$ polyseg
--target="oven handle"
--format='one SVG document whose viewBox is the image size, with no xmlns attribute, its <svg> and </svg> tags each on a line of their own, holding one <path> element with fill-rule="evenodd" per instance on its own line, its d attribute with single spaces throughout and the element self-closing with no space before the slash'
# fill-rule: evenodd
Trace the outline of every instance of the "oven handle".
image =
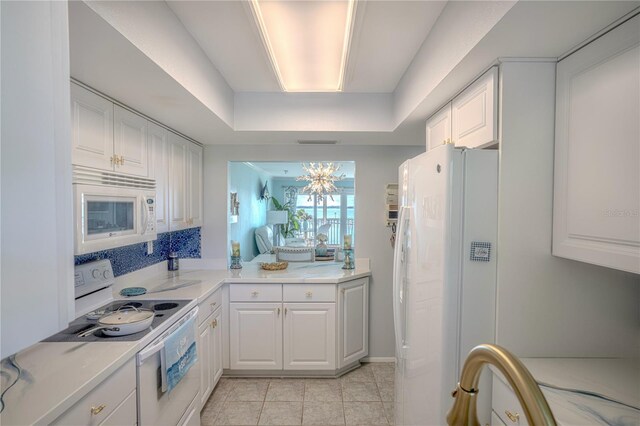
<svg viewBox="0 0 640 426">
<path fill-rule="evenodd" d="M 197 315 L 198 311 L 198 307 L 195 307 L 185 315 L 177 322 L 173 325 L 159 338 L 154 342 L 149 345 L 137 354 L 137 365 L 141 366 L 146 360 L 154 355 L 164 348 L 164 343 L 168 336 L 177 330 L 180 326 L 193 317 Z"/>
</svg>

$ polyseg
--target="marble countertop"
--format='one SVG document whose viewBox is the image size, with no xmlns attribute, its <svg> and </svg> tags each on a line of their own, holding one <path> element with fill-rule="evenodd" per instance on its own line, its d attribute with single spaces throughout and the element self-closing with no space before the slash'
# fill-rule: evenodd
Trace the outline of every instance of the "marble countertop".
<svg viewBox="0 0 640 426">
<path fill-rule="evenodd" d="M 21 378 L 4 396 L 6 408 L 0 415 L 0 423 L 8 425 L 45 424 L 52 422 L 96 386 L 128 361 L 138 352 L 169 327 L 168 323 L 135 342 L 111 342 L 77 343 L 40 342 L 18 353 L 16 359 L 23 371 Z M 328 283 L 335 284 L 371 275 L 368 259 L 357 259 L 355 270 L 341 270 L 342 263 L 333 262 L 291 263 L 285 271 L 265 271 L 259 268 L 259 261 L 269 261 L 261 257 L 254 262 L 244 262 L 242 270 L 194 270 L 184 269 L 174 273 L 160 272 L 133 283 L 123 281 L 123 285 L 140 285 L 149 289 L 150 293 L 128 299 L 190 299 L 190 303 L 177 313 L 176 317 L 182 316 L 226 283 Z M 199 283 L 176 289 L 158 292 L 152 292 L 160 283 L 170 278 L 180 280 L 193 280 Z M 1 384 L 3 391 L 16 377 L 17 373 L 5 358 L 1 366 Z M 122 286 L 114 286 L 114 298 L 121 299 L 118 293 Z"/>
<path fill-rule="evenodd" d="M 596 358 L 523 358 L 522 361 L 539 384 L 559 424 L 566 425 L 604 424 L 627 425 L 640 425 L 640 359 Z"/>
</svg>

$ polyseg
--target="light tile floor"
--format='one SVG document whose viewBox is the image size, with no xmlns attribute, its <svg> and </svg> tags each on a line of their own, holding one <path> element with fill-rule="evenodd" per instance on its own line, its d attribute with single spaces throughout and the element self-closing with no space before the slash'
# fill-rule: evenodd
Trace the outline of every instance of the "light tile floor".
<svg viewBox="0 0 640 426">
<path fill-rule="evenodd" d="M 276 379 L 222 378 L 201 412 L 201 426 L 222 425 L 269 425 L 286 426 L 290 425 L 347 426 L 355 425 L 362 426 L 393 425 L 394 377 L 394 363 L 369 363 L 337 379 L 296 379 L 290 378 Z"/>
</svg>

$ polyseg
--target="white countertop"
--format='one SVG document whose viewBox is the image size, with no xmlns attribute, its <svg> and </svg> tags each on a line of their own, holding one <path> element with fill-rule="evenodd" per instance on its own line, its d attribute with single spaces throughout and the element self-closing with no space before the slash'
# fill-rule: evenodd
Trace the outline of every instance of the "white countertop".
<svg viewBox="0 0 640 426">
<path fill-rule="evenodd" d="M 4 395 L 5 409 L 0 416 L 0 425 L 44 424 L 52 422 L 96 386 L 123 365 L 170 326 L 173 321 L 167 323 L 135 342 L 110 342 L 74 343 L 40 342 L 17 354 L 16 359 L 23 370 L 22 378 Z M 341 270 L 342 264 L 337 262 L 293 263 L 284 271 L 262 271 L 257 262 L 244 262 L 242 270 L 182 270 L 176 273 L 163 272 L 136 284 L 146 287 L 150 292 L 159 283 L 173 277 L 182 280 L 199 280 L 199 283 L 176 289 L 148 294 L 128 299 L 189 299 L 193 301 L 176 314 L 177 319 L 226 283 L 320 283 L 335 284 L 371 275 L 367 259 L 358 259 L 354 270 Z M 1 382 L 3 391 L 15 378 L 17 374 L 5 359 L 1 369 L 2 373 Z M 114 298 L 122 298 L 117 293 L 121 287 L 114 286 Z"/>
<path fill-rule="evenodd" d="M 558 423 L 564 425 L 607 424 L 626 425 L 640 425 L 640 359 L 590 358 L 523 358 L 522 361 L 540 385 L 543 392 Z"/>
</svg>

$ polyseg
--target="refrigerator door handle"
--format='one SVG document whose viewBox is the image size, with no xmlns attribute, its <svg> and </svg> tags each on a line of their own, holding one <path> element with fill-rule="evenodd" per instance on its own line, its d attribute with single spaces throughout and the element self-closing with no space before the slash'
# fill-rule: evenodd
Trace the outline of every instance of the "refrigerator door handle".
<svg viewBox="0 0 640 426">
<path fill-rule="evenodd" d="M 405 315 L 400 312 L 402 306 L 401 299 L 405 297 L 406 265 L 406 256 L 405 237 L 407 224 L 405 217 L 409 208 L 404 206 L 400 207 L 398 222 L 399 222 L 398 233 L 398 238 L 394 253 L 393 295 L 394 326 L 397 354 L 398 357 L 403 357 L 404 344 L 405 340 L 404 332 L 406 331 L 406 325 L 401 322 L 405 320 Z"/>
</svg>

